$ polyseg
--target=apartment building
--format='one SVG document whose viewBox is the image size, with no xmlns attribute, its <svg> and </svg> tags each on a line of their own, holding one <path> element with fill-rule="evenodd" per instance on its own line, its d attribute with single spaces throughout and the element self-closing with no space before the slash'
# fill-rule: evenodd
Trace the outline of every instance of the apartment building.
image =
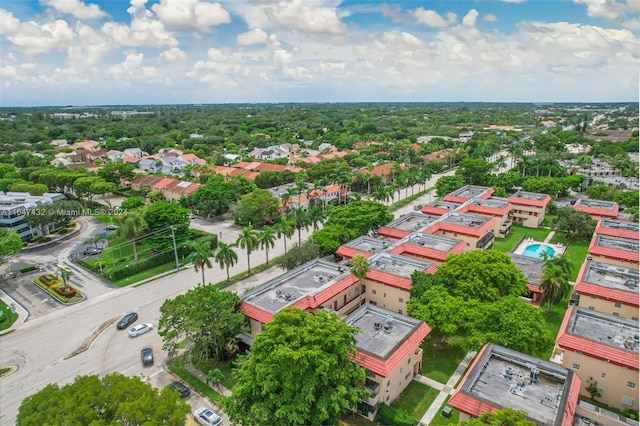
<svg viewBox="0 0 640 426">
<path fill-rule="evenodd" d="M 412 257 L 426 260 L 433 263 L 437 266 L 443 263 L 448 255 L 453 254 L 458 254 L 467 250 L 467 245 L 465 241 L 440 235 L 426 234 L 419 232 L 405 237 L 388 250 L 389 253 L 404 256 Z"/>
<path fill-rule="evenodd" d="M 495 219 L 491 217 L 487 217 L 455 212 L 452 212 L 439 219 L 422 231 L 426 234 L 430 234 L 447 236 L 463 240 L 467 245 L 467 250 L 480 249 L 484 250 L 493 248 L 494 236 L 493 230 L 495 223 Z"/>
<path fill-rule="evenodd" d="M 181 180 L 169 177 L 151 176 L 143 176 L 131 181 L 130 185 L 133 190 L 141 191 L 142 190 L 154 190 L 161 191 L 163 200 L 168 201 L 176 201 L 185 196 L 194 194 L 200 187 L 200 184 Z"/>
<path fill-rule="evenodd" d="M 574 289 L 579 297 L 578 306 L 584 308 L 638 321 L 639 317 L 639 279 L 640 275 L 638 270 L 626 267 L 616 266 L 587 259 L 583 264 L 577 278 Z"/>
<path fill-rule="evenodd" d="M 388 253 L 379 253 L 369 259 L 370 269 L 363 281 L 365 299 L 370 303 L 402 314 L 406 312 L 406 304 L 410 297 L 410 292 L 412 285 L 411 275 L 416 271 L 421 271 L 427 273 L 435 273 L 437 269 L 436 265 L 425 260 Z"/>
<path fill-rule="evenodd" d="M 455 211 L 462 213 L 468 213 L 476 215 L 495 218 L 495 223 L 493 229 L 495 237 L 504 237 L 511 232 L 512 220 L 508 217 L 513 207 L 505 198 L 490 197 L 485 199 L 480 198 L 476 198 L 469 200 Z"/>
<path fill-rule="evenodd" d="M 24 221 L 27 210 L 39 208 L 45 206 L 50 205 L 57 201 L 65 200 L 66 198 L 63 194 L 55 193 L 46 193 L 41 196 L 33 196 L 29 193 L 23 192 L 7 192 L 5 193 L 0 191 L 0 227 L 7 229 L 9 231 L 16 231 L 23 241 L 28 241 L 41 235 L 39 228 L 32 228 Z"/>
<path fill-rule="evenodd" d="M 628 267 L 634 269 L 639 269 L 639 241 L 636 239 L 621 238 L 612 236 L 594 234 L 588 249 L 589 256 L 594 260 L 601 262 L 623 267 Z M 590 260 L 588 256 L 587 260 Z"/>
<path fill-rule="evenodd" d="M 565 315 L 559 331 L 551 361 L 573 371 L 581 378 L 583 385 L 580 389 L 580 394 L 589 397 L 590 393 L 586 388 L 592 384 L 601 396 L 595 397 L 598 401 L 622 410 L 626 408 L 638 410 L 638 396 L 639 364 L 638 337 L 640 333 L 637 320 L 632 320 L 571 305 Z"/>
<path fill-rule="evenodd" d="M 586 213 L 596 220 L 603 218 L 615 219 L 618 215 L 619 211 L 619 206 L 617 203 L 610 201 L 595 200 L 587 199 L 578 199 L 573 207 L 577 211 L 581 211 Z"/>
<path fill-rule="evenodd" d="M 440 200 L 435 200 L 425 205 L 421 209 L 422 213 L 427 215 L 438 216 L 438 217 L 455 210 L 462 205 L 462 203 L 456 202 L 452 202 Z"/>
<path fill-rule="evenodd" d="M 510 216 L 512 221 L 517 224 L 527 227 L 536 228 L 543 222 L 545 215 L 547 204 L 551 201 L 551 197 L 546 194 L 535 193 L 523 191 L 518 191 L 507 199 L 513 206 Z"/>
<path fill-rule="evenodd" d="M 394 220 L 378 229 L 377 234 L 383 236 L 398 239 L 404 238 L 415 232 L 420 231 L 426 228 L 431 224 L 440 219 L 436 216 L 427 215 L 419 213 L 409 213 Z"/>
<path fill-rule="evenodd" d="M 595 230 L 595 234 L 600 235 L 605 235 L 635 240 L 640 240 L 640 226 L 638 222 L 630 222 L 605 218 L 601 218 L 598 223 Z"/>
<path fill-rule="evenodd" d="M 494 189 L 490 187 L 471 185 L 467 185 L 446 195 L 443 198 L 444 201 L 458 203 L 463 203 L 472 199 L 487 199 L 494 193 Z"/>
<path fill-rule="evenodd" d="M 397 244 L 398 240 L 383 237 L 375 238 L 364 235 L 359 237 L 344 244 L 337 249 L 336 255 L 346 259 L 351 259 L 357 255 L 361 255 L 367 258 L 369 258 L 377 253 L 383 252 Z"/>
<path fill-rule="evenodd" d="M 370 395 L 357 406 L 357 413 L 373 421 L 380 403 L 389 404 L 396 399 L 413 379 L 421 371 L 423 350 L 419 346 L 431 330 L 429 326 L 422 321 L 369 304 L 366 304 L 347 317 L 346 322 L 360 331 L 356 336 L 356 362 L 366 369 L 366 377 L 365 386 Z"/>
<path fill-rule="evenodd" d="M 372 260 L 377 269 L 373 272 L 373 279 L 366 278 L 362 286 L 346 267 L 318 259 L 301 266 L 259 286 L 244 294 L 240 309 L 245 315 L 249 327 L 247 333 L 237 337 L 244 346 L 250 347 L 254 339 L 263 329 L 264 324 L 270 322 L 277 313 L 291 305 L 311 312 L 321 309 L 331 310 L 344 315 L 346 323 L 359 329 L 355 345 L 357 352 L 356 361 L 367 370 L 366 387 L 371 395 L 356 407 L 357 413 L 373 421 L 380 402 L 389 403 L 397 398 L 420 370 L 422 361 L 422 350 L 419 345 L 431 330 L 426 323 L 385 308 L 384 304 L 393 305 L 392 297 L 393 283 L 379 285 L 374 279 L 391 280 L 380 273 L 383 265 L 396 274 L 410 275 L 407 263 L 400 264 L 390 255 L 385 255 L 375 264 L 377 255 Z M 376 287 L 381 291 L 372 293 L 381 303 L 367 299 L 370 285 Z M 425 268 L 426 262 L 414 263 L 414 268 Z M 403 281 L 398 285 L 403 286 L 407 283 Z"/>
<path fill-rule="evenodd" d="M 578 398 L 582 382 L 574 372 L 550 362 L 499 346 L 487 343 L 481 350 L 449 400 L 449 405 L 460 411 L 460 421 L 468 420 L 473 417 L 480 417 L 483 413 L 508 407 L 527 412 L 527 419 L 539 425 L 573 425 Z"/>
<path fill-rule="evenodd" d="M 525 299 L 535 306 L 540 306 L 543 296 L 543 291 L 540 287 L 542 274 L 543 274 L 544 260 L 509 252 L 507 254 L 515 265 L 523 274 L 527 279 L 527 285 L 529 293 Z"/>
</svg>

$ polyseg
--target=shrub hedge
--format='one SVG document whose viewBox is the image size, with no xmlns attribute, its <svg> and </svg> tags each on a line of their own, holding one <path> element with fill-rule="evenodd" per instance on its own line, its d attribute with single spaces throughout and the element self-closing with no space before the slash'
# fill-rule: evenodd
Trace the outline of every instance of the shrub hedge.
<svg viewBox="0 0 640 426">
<path fill-rule="evenodd" d="M 379 404 L 379 405 L 375 420 L 377 423 L 385 425 L 412 426 L 416 424 L 417 420 L 410 415 L 410 414 L 403 410 L 393 408 L 383 403 Z"/>
<path fill-rule="evenodd" d="M 33 264 L 29 264 L 31 265 L 26 265 L 20 268 L 20 272 L 23 273 L 29 272 L 34 270 L 37 269 L 37 265 Z"/>
</svg>

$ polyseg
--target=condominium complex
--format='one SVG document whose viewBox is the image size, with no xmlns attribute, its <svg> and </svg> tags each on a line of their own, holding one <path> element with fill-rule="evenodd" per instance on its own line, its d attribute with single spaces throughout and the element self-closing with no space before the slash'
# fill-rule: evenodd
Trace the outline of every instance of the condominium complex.
<svg viewBox="0 0 640 426">
<path fill-rule="evenodd" d="M 511 212 L 511 218 L 514 223 L 527 227 L 536 228 L 543 222 L 545 215 L 547 204 L 551 201 L 551 197 L 546 194 L 535 193 L 523 191 L 518 191 L 513 195 L 508 197 L 508 201 L 514 206 Z"/>
<path fill-rule="evenodd" d="M 603 218 L 615 219 L 618 215 L 619 211 L 619 207 L 617 203 L 610 201 L 583 199 L 578 199 L 573 207 L 577 211 L 581 211 L 587 213 L 595 220 L 599 220 Z"/>
</svg>

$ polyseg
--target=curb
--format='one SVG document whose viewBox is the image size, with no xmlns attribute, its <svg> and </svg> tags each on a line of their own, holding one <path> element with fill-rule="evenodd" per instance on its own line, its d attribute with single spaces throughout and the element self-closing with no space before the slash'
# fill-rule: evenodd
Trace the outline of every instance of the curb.
<svg viewBox="0 0 640 426">
<path fill-rule="evenodd" d="M 111 319 L 104 322 L 86 339 L 82 342 L 80 346 L 68 354 L 63 357 L 63 361 L 69 359 L 81 353 L 86 351 L 90 348 L 92 343 L 98 338 L 101 333 L 105 331 L 108 327 L 114 323 L 119 317 L 115 317 Z"/>
<path fill-rule="evenodd" d="M 80 220 L 75 220 L 76 228 L 72 231 L 64 235 L 52 240 L 47 242 L 26 247 L 21 250 L 24 252 L 33 249 L 47 246 L 54 243 L 65 240 L 73 236 L 78 233 L 82 230 L 84 226 Z"/>
<path fill-rule="evenodd" d="M 0 292 L 2 296 L 7 298 L 12 301 L 10 302 L 14 305 L 20 308 L 24 313 L 24 318 L 21 322 L 20 324 L 24 324 L 28 319 L 30 315 L 29 311 L 25 308 L 18 302 L 2 290 L 0 288 Z M 5 330 L 4 329 L 2 334 L 3 334 L 7 333 L 15 329 L 18 321 L 16 321 L 12 326 Z M 19 313 L 19 317 L 23 315 L 20 315 Z"/>
</svg>

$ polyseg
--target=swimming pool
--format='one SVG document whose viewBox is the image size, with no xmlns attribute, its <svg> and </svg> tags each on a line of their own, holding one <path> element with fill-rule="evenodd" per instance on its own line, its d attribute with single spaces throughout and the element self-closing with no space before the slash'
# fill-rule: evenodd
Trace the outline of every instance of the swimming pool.
<svg viewBox="0 0 640 426">
<path fill-rule="evenodd" d="M 525 256 L 530 257 L 541 259 L 542 257 L 542 253 L 546 252 L 549 257 L 553 257 L 555 254 L 555 250 L 547 245 L 539 244 L 532 244 L 527 246 L 522 254 Z"/>
</svg>

